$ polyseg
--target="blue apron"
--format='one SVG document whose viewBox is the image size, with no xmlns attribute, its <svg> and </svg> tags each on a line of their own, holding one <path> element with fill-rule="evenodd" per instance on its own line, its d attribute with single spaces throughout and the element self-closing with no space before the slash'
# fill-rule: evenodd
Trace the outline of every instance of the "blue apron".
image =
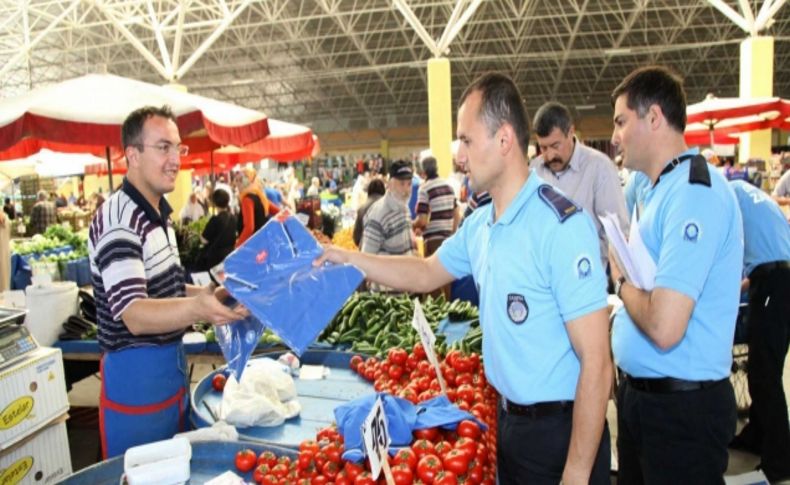
<svg viewBox="0 0 790 485">
<path fill-rule="evenodd" d="M 189 397 L 187 364 L 182 342 L 167 345 L 132 348 L 103 354 L 100 366 L 102 382 L 99 409 L 99 420 L 103 458 L 106 459 L 123 454 L 130 447 L 171 438 L 175 434 L 185 430 Z"/>
</svg>

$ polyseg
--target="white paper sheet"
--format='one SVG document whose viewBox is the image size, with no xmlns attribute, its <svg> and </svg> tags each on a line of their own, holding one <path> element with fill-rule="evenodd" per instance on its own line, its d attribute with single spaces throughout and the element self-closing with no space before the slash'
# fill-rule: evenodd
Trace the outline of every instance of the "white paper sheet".
<svg viewBox="0 0 790 485">
<path fill-rule="evenodd" d="M 626 239 L 615 214 L 609 213 L 599 218 L 612 248 L 619 267 L 628 281 L 638 288 L 648 291 L 653 290 L 656 272 L 656 265 L 646 248 L 641 238 L 635 211 L 632 218 L 629 240 Z"/>
</svg>

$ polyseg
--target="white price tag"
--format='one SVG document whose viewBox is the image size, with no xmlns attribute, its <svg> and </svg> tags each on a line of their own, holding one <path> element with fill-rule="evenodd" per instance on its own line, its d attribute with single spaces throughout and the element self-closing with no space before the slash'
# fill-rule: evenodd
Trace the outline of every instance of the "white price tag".
<svg viewBox="0 0 790 485">
<path fill-rule="evenodd" d="M 380 395 L 376 400 L 370 412 L 364 421 L 362 427 L 362 434 L 366 453 L 370 461 L 371 469 L 371 473 L 374 479 L 377 479 L 381 471 L 382 467 L 387 465 L 386 454 L 390 444 L 390 438 L 388 433 L 386 417 Z"/>
<path fill-rule="evenodd" d="M 436 373 L 442 392 L 446 394 L 446 386 L 437 357 L 434 350 L 434 346 L 436 338 L 426 319 L 419 300 L 415 297 L 414 304 L 414 314 L 412 322 L 412 326 L 416 329 L 426 353 L 428 359 L 435 369 Z"/>
</svg>

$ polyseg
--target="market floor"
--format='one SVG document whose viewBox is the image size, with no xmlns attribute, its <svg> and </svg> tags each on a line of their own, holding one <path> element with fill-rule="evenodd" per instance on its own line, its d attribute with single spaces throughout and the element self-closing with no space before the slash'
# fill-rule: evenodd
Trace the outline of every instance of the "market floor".
<svg viewBox="0 0 790 485">
<path fill-rule="evenodd" d="M 98 374 L 94 374 L 76 383 L 69 393 L 69 399 L 71 407 L 68 425 L 68 433 L 73 469 L 76 471 L 100 461 L 100 451 L 97 408 L 100 385 Z M 727 475 L 736 475 L 746 473 L 754 470 L 759 461 L 757 456 L 744 452 L 730 450 L 730 457 Z M 610 401 L 607 416 L 613 444 L 617 435 L 617 423 L 614 403 Z M 212 366 L 207 364 L 196 364 L 193 371 L 192 380 L 193 387 L 208 373 L 212 370 Z M 741 374 L 740 378 L 736 378 L 735 383 L 736 395 L 740 394 L 739 403 L 746 397 L 745 377 Z M 785 363 L 784 384 L 785 394 L 790 395 L 790 358 Z M 743 427 L 743 422 L 739 420 L 738 428 Z"/>
</svg>

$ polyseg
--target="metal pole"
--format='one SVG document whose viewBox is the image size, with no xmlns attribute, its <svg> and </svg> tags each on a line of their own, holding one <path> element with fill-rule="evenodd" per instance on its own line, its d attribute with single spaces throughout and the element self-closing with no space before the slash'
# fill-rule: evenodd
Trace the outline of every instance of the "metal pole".
<svg viewBox="0 0 790 485">
<path fill-rule="evenodd" d="M 110 155 L 110 147 L 106 145 L 106 157 L 108 170 L 109 184 L 109 190 L 110 196 L 114 190 L 113 183 L 112 163 Z"/>
</svg>

